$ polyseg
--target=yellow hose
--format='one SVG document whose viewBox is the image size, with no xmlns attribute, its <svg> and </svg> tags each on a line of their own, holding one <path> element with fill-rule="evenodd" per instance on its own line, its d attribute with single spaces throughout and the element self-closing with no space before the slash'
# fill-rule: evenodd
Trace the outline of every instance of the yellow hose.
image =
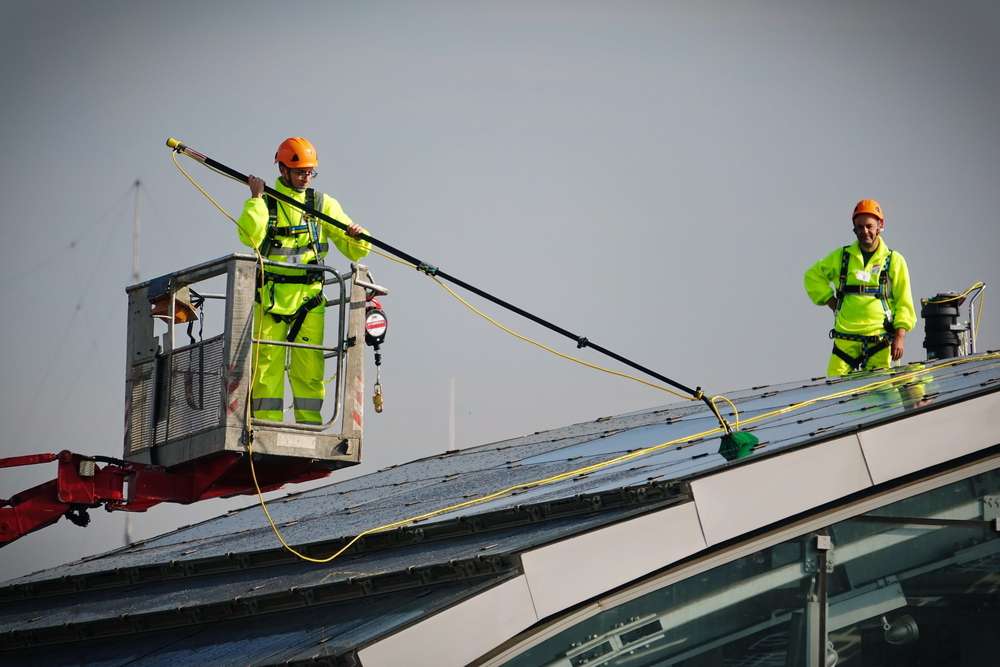
<svg viewBox="0 0 1000 667">
<path fill-rule="evenodd" d="M 252 437 L 247 438 L 251 474 L 261 508 L 274 534 L 285 549 L 303 561 L 319 564 L 327 564 L 339 557 L 363 537 L 407 526 L 452 512 L 471 507 L 521 491 L 536 488 L 598 471 L 648 455 L 682 443 L 726 433 L 724 419 L 720 426 L 629 452 L 604 461 L 560 473 L 542 479 L 515 484 L 490 493 L 431 511 L 367 529 L 357 534 L 338 550 L 326 557 L 314 558 L 300 552 L 287 542 L 271 516 L 257 479 L 253 462 Z M 969 358 L 958 358 L 930 367 L 926 367 L 799 402 L 742 420 L 742 425 L 756 424 L 819 403 L 879 390 L 889 386 L 907 382 L 928 373 L 959 364 L 968 362 Z M 560 357 L 592 369 L 629 379 L 688 400 L 695 399 L 636 377 L 599 366 L 557 351 L 507 327 L 478 309 L 438 279 L 431 276 L 442 288 L 472 312 L 511 335 Z M 235 223 L 235 219 L 204 190 L 173 158 L 175 164 L 194 186 L 204 195 L 228 218 Z M 734 413 L 735 429 L 739 430 L 741 422 L 736 404 L 725 396 L 717 395 L 710 398 L 713 405 L 720 400 L 729 404 Z M 374 253 L 395 262 L 413 268 L 409 263 L 374 249 Z M 250 388 L 253 382 L 253 373 L 248 391 L 247 428 L 252 435 L 250 413 Z M 1000 352 L 978 356 L 975 361 L 1000 359 Z M 962 298 L 984 284 L 978 282 L 960 295 L 947 300 Z M 258 253 L 261 269 L 263 260 Z"/>
</svg>

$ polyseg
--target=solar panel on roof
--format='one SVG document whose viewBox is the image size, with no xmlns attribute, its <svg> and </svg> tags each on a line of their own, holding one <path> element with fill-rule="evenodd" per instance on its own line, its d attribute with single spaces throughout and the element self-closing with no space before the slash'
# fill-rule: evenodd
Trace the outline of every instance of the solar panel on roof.
<svg viewBox="0 0 1000 667">
<path fill-rule="evenodd" d="M 420 618 L 517 572 L 519 553 L 688 499 L 679 483 L 837 436 L 996 391 L 1000 385 L 1000 359 L 986 356 L 828 381 L 822 379 L 732 392 L 743 424 L 760 438 L 760 444 L 735 464 L 720 453 L 714 418 L 702 407 L 682 403 L 579 424 L 413 462 L 272 501 L 269 508 L 287 539 L 294 544 L 319 544 L 328 552 L 341 540 L 375 526 L 477 498 L 520 484 L 516 490 L 424 521 L 399 536 L 400 542 L 351 552 L 325 568 L 289 559 L 281 550 L 258 507 L 250 507 L 122 549 L 7 583 L 0 591 L 0 634 L 46 643 L 49 630 L 80 637 L 118 625 L 134 633 L 121 619 L 163 618 L 181 623 L 245 608 L 250 619 L 237 629 L 219 621 L 196 631 L 176 630 L 146 636 L 144 661 L 149 664 L 211 660 L 234 649 L 265 662 L 344 653 L 413 619 Z M 326 611 L 316 633 L 296 626 L 294 619 L 306 617 L 319 599 L 364 621 L 359 625 L 338 625 L 336 613 Z M 57 665 L 73 652 L 36 647 L 33 654 Z M 262 624 L 256 616 L 262 603 L 288 609 Z M 590 505 L 589 497 L 628 499 L 616 506 Z M 398 592 L 379 598 L 381 581 L 390 582 Z M 126 655 L 104 645 L 93 657 Z M 344 596 L 358 595 L 359 603 L 338 602 Z M 396 615 L 391 604 L 408 611 Z M 374 600 L 392 601 L 385 608 Z"/>
<path fill-rule="evenodd" d="M 679 443 L 628 462 L 517 493 L 432 519 L 434 523 L 544 499 L 646 483 L 650 479 L 683 479 L 730 465 L 719 453 L 717 436 L 689 445 L 684 439 L 714 426 L 714 419 L 704 407 L 693 411 L 691 404 L 679 404 L 566 427 L 503 442 L 503 448 L 490 444 L 452 454 L 412 462 L 358 478 L 285 497 L 269 504 L 272 514 L 289 541 L 297 544 L 336 539 L 518 484 L 528 483 L 600 462 L 634 450 L 678 439 Z M 941 404 L 995 388 L 1000 379 L 1000 359 L 975 357 L 953 362 L 917 365 L 830 381 L 823 379 L 745 390 L 731 394 L 745 421 L 770 411 L 837 392 L 856 390 L 879 380 L 899 377 L 917 370 L 923 374 L 909 382 L 818 403 L 750 426 L 761 440 L 753 455 L 767 454 Z M 59 576 L 98 572 L 106 569 L 203 558 L 276 547 L 275 540 L 258 507 L 253 506 L 107 554 L 56 569 Z M 16 581 L 42 580 L 56 572 L 34 574 Z"/>
</svg>

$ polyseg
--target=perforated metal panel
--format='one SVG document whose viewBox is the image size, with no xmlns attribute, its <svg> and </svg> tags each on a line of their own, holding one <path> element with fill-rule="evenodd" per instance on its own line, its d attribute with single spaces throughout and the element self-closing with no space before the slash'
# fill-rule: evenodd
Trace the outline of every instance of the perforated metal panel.
<svg viewBox="0 0 1000 667">
<path fill-rule="evenodd" d="M 224 342 L 222 335 L 205 341 L 158 357 L 157 383 L 161 386 L 160 396 L 169 397 L 157 410 L 156 419 L 155 444 L 161 444 L 171 439 L 188 436 L 208 428 L 219 426 L 222 414 L 222 379 Z"/>
<path fill-rule="evenodd" d="M 135 453 L 148 446 L 152 443 L 151 433 L 154 393 L 153 373 L 155 366 L 155 361 L 132 365 L 127 405 L 126 424 L 126 447 L 128 453 Z"/>
<path fill-rule="evenodd" d="M 223 415 L 223 362 L 224 340 L 222 335 L 164 354 L 158 354 L 154 360 L 134 365 L 132 371 L 130 412 L 128 416 L 128 450 L 134 453 L 154 443 L 158 445 L 172 439 L 185 437 L 220 425 Z M 152 437 L 155 418 L 155 439 Z"/>
</svg>

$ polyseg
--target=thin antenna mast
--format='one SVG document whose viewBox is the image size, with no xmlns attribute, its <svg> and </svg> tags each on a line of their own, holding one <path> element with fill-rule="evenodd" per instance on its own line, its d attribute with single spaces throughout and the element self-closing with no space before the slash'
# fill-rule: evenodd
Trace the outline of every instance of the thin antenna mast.
<svg viewBox="0 0 1000 667">
<path fill-rule="evenodd" d="M 135 192 L 134 211 L 132 231 L 132 283 L 139 282 L 139 241 L 140 229 L 139 200 L 141 181 L 137 178 L 133 185 Z"/>
<path fill-rule="evenodd" d="M 138 282 L 140 278 L 139 259 L 140 223 L 139 208 L 139 204 L 141 181 L 137 178 L 133 184 L 135 191 L 134 210 L 132 230 L 132 271 L 131 276 L 133 284 Z M 132 512 L 126 512 L 123 538 L 125 546 L 131 545 L 133 542 Z"/>
</svg>

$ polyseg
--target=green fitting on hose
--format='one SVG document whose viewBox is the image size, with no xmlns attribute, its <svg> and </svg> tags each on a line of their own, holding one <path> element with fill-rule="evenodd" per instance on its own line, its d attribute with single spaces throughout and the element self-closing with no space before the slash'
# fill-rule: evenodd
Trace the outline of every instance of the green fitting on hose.
<svg viewBox="0 0 1000 667">
<path fill-rule="evenodd" d="M 720 447 L 718 453 L 724 457 L 727 461 L 731 461 L 740 459 L 750 455 L 759 443 L 759 439 L 752 433 L 740 431 L 725 434 L 721 439 Z"/>
</svg>

